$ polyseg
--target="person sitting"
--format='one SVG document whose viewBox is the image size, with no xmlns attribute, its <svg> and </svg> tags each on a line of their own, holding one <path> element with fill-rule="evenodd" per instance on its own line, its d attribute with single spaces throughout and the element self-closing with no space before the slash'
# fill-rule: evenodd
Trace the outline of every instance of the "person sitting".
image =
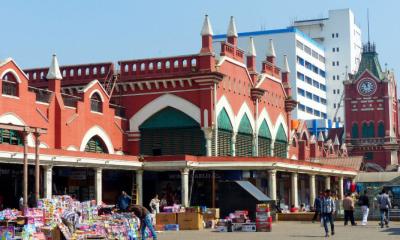
<svg viewBox="0 0 400 240">
<path fill-rule="evenodd" d="M 290 210 L 291 213 L 294 213 L 299 211 L 300 210 L 296 207 L 294 206 L 296 205 L 292 204 Z"/>
<path fill-rule="evenodd" d="M 299 212 L 306 212 L 306 209 L 304 204 L 301 204 L 300 207 Z"/>
</svg>

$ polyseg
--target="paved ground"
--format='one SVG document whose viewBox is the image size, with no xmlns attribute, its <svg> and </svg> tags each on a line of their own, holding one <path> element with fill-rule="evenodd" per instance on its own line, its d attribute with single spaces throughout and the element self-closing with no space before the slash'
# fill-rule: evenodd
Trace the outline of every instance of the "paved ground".
<svg viewBox="0 0 400 240">
<path fill-rule="evenodd" d="M 301 222 L 279 222 L 278 224 L 274 224 L 272 232 L 264 233 L 244 233 L 240 232 L 226 233 L 217 233 L 209 230 L 195 231 L 165 232 L 159 233 L 159 240 L 220 240 L 224 239 L 231 240 L 254 240 L 275 239 L 279 240 L 308 239 L 324 239 L 324 230 L 319 224 L 315 223 L 316 224 Z M 371 239 L 373 240 L 400 239 L 400 222 L 392 222 L 390 228 L 386 228 L 382 229 L 378 226 L 378 222 L 369 222 L 367 226 L 357 226 L 353 227 L 349 226 L 343 226 L 343 222 L 335 222 L 336 234 L 328 239 L 347 240 L 358 240 Z"/>
</svg>

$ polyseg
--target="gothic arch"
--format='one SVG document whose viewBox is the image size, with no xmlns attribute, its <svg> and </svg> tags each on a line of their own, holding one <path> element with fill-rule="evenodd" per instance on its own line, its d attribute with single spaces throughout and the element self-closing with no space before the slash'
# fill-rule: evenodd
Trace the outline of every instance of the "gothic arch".
<svg viewBox="0 0 400 240">
<path fill-rule="evenodd" d="M 239 128 L 240 123 L 244 115 L 248 115 L 247 116 L 250 122 L 251 126 L 254 132 L 255 130 L 254 118 L 252 112 L 251 113 L 250 109 L 246 103 L 247 102 L 244 102 L 241 107 L 236 117 L 235 122 L 234 128 L 234 132 L 237 132 Z"/>
<path fill-rule="evenodd" d="M 12 69 L 8 69 L 6 70 L 0 75 L 0 79 L 4 79 L 3 78 L 6 74 L 11 73 L 16 79 L 18 83 L 21 83 L 21 81 L 17 73 Z"/>
<path fill-rule="evenodd" d="M 108 151 L 108 153 L 113 154 L 114 152 L 114 148 L 110 138 L 106 132 L 100 127 L 96 125 L 97 126 L 94 126 L 87 131 L 82 140 L 80 147 L 80 151 L 84 151 L 87 144 L 91 138 L 97 135 L 98 136 L 102 139 Z"/>
<path fill-rule="evenodd" d="M 235 117 L 231 106 L 225 96 L 222 96 L 218 102 L 216 106 L 216 116 L 218 117 L 220 113 L 224 108 L 228 116 L 232 126 L 234 129 L 235 123 Z"/>
<path fill-rule="evenodd" d="M 26 126 L 25 122 L 19 116 L 14 113 L 10 112 L 6 112 L 8 113 L 5 113 L 0 116 L 0 123 L 6 123 L 4 124 L 10 123 L 15 125 L 19 125 Z M 29 147 L 33 147 L 35 146 L 35 142 L 33 137 L 32 134 L 29 134 L 28 137 L 28 145 Z"/>
<path fill-rule="evenodd" d="M 288 131 L 286 121 L 284 117 L 280 114 L 277 119 L 274 125 L 273 135 L 272 136 L 274 141 L 275 139 L 279 129 L 279 127 L 282 123 L 282 126 L 285 132 L 286 136 L 288 135 Z"/>
</svg>

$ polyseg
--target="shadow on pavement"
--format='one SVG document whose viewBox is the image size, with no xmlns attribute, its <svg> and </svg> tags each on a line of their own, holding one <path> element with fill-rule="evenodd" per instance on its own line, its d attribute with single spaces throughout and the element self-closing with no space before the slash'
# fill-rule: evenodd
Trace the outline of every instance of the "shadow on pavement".
<svg viewBox="0 0 400 240">
<path fill-rule="evenodd" d="M 390 235 L 400 235 L 400 228 L 389 228 L 384 230 L 381 232 L 385 232 L 389 234 Z"/>
<path fill-rule="evenodd" d="M 322 235 L 317 235 L 319 236 L 313 235 L 291 235 L 288 237 L 299 238 L 320 238 L 324 236 Z"/>
</svg>

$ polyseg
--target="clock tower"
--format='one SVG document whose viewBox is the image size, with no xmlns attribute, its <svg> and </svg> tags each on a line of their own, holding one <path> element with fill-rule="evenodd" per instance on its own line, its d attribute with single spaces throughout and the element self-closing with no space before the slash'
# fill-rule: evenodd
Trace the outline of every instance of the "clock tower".
<svg viewBox="0 0 400 240">
<path fill-rule="evenodd" d="M 393 72 L 387 71 L 382 71 L 374 44 L 364 44 L 361 62 L 357 73 L 353 74 L 349 74 L 349 79 L 344 82 L 344 92 L 346 140 L 349 155 L 359 155 L 363 156 L 363 170 L 372 171 L 380 171 L 384 170 L 389 171 L 398 167 L 399 143 L 398 120 L 398 106 L 396 84 Z"/>
</svg>

